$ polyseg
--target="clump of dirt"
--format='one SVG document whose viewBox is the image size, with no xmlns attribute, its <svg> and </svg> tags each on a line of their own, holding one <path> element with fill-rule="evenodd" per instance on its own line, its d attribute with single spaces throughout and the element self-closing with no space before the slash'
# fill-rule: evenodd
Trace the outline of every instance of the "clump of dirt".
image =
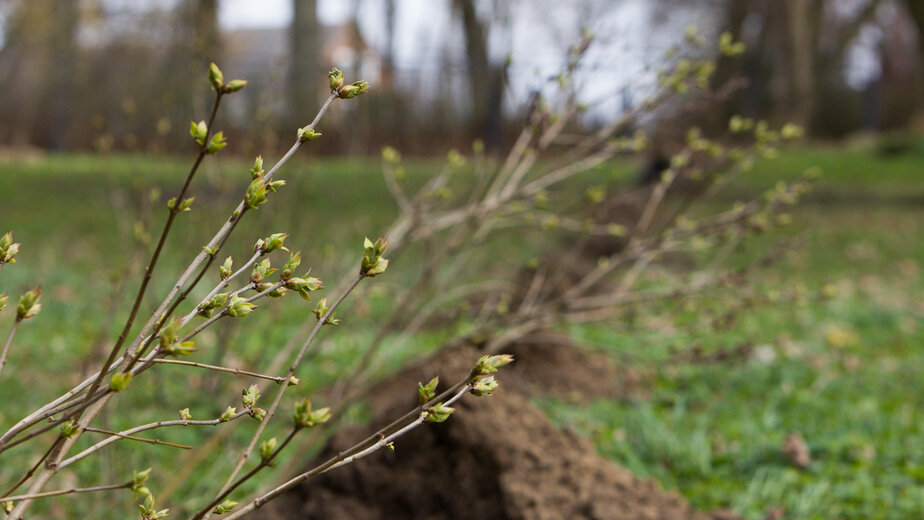
<svg viewBox="0 0 924 520">
<path fill-rule="evenodd" d="M 720 518 L 692 510 L 678 494 L 662 491 L 654 481 L 637 478 L 624 469 L 598 456 L 589 442 L 551 424 L 545 416 L 529 402 L 525 373 L 543 368 L 542 357 L 552 356 L 556 372 L 540 371 L 548 383 L 574 369 L 597 373 L 599 369 L 574 363 L 585 356 L 556 352 L 556 347 L 516 349 L 521 360 L 498 375 L 502 385 L 493 397 L 467 396 L 457 404 L 457 412 L 445 423 L 422 426 L 396 442 L 396 453 L 378 452 L 353 464 L 319 476 L 259 510 L 258 518 L 273 519 L 381 520 L 393 518 L 439 520 L 482 518 L 509 520 L 576 519 L 619 520 L 704 520 Z M 383 425 L 415 406 L 414 381 L 426 381 L 435 374 L 448 383 L 464 378 L 479 354 L 473 349 L 463 349 L 441 355 L 425 364 L 387 379 L 375 393 L 373 424 Z M 338 432 L 318 459 L 323 460 L 353 445 L 370 434 L 370 428 L 356 428 Z M 573 380 L 565 386 L 569 392 L 577 389 Z M 595 391 L 606 385 L 599 383 L 590 385 Z"/>
<path fill-rule="evenodd" d="M 506 388 L 513 388 L 526 395 L 550 395 L 567 401 L 582 402 L 595 398 L 613 398 L 622 397 L 617 382 L 617 370 L 610 358 L 604 355 L 571 347 L 565 344 L 543 343 L 515 345 L 504 351 L 513 355 L 517 361 L 500 375 Z"/>
</svg>

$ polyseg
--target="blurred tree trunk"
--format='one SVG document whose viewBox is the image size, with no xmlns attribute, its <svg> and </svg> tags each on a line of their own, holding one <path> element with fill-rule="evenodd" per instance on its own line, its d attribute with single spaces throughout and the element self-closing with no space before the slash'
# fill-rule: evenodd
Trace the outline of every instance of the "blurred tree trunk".
<svg viewBox="0 0 924 520">
<path fill-rule="evenodd" d="M 48 115 L 44 118 L 43 135 L 39 142 L 54 150 L 64 149 L 67 145 L 71 121 L 71 112 L 79 87 L 75 77 L 78 52 L 75 39 L 78 27 L 79 15 L 77 2 L 66 0 L 54 0 L 53 4 L 52 25 L 50 36 L 50 56 L 47 62 L 49 67 L 44 76 L 46 80 L 43 97 Z"/>
<path fill-rule="evenodd" d="M 815 61 L 817 36 L 815 31 L 818 26 L 818 20 L 824 4 L 823 0 L 786 0 L 785 4 L 789 57 L 789 68 L 786 72 L 787 76 L 787 94 L 788 102 L 784 104 L 786 114 L 784 119 L 808 128 L 814 109 L 815 81 Z"/>
<path fill-rule="evenodd" d="M 918 55 L 917 87 L 918 97 L 916 104 L 918 115 L 924 117 L 924 85 L 924 1 L 920 0 L 905 0 L 909 12 L 911 16 L 910 17 L 917 29 Z"/>
<path fill-rule="evenodd" d="M 79 18 L 78 4 L 67 0 L 33 0 L 20 2 L 13 7 L 6 29 L 8 40 L 3 52 L 10 60 L 12 74 L 3 79 L 3 89 L 6 93 L 21 91 L 14 105 L 5 107 L 14 114 L 9 122 L 10 141 L 17 146 L 36 145 L 53 149 L 63 149 L 67 144 L 71 118 L 69 116 L 78 88 L 75 81 L 77 50 L 75 39 Z M 22 96 L 24 86 L 28 91 L 28 95 Z"/>
<path fill-rule="evenodd" d="M 321 49 L 320 26 L 318 21 L 316 0 L 293 0 L 293 16 L 291 30 L 291 49 L 289 83 L 291 118 L 287 123 L 291 126 L 302 126 L 310 121 L 311 116 L 318 107 L 320 88 L 325 82 L 320 61 Z"/>
<path fill-rule="evenodd" d="M 473 107 L 471 121 L 476 134 L 483 139 L 489 149 L 496 150 L 501 146 L 502 130 L 502 108 L 504 85 L 505 67 L 492 64 L 488 50 L 488 27 L 478 18 L 474 0 L 453 0 L 453 5 L 460 15 L 465 38 L 468 71 Z"/>
<path fill-rule="evenodd" d="M 395 0 L 385 0 L 385 17 L 384 24 L 386 36 L 386 45 L 383 53 L 382 60 L 381 82 L 383 89 L 390 90 L 394 89 L 395 64 L 394 60 L 396 31 L 396 9 Z"/>
</svg>

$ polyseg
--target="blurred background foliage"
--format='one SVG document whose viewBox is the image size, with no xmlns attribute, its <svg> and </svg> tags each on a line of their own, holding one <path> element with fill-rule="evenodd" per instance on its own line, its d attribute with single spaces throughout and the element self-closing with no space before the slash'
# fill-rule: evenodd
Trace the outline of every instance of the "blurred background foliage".
<svg viewBox="0 0 924 520">
<path fill-rule="evenodd" d="M 712 125 L 724 125 L 730 114 L 801 124 L 815 137 L 839 138 L 861 130 L 884 131 L 920 124 L 924 86 L 924 8 L 919 0 L 642 0 L 499 1 L 495 0 L 377 1 L 276 0 L 269 2 L 202 0 L 3 0 L 0 9 L 0 146 L 57 150 L 183 151 L 189 148 L 182 131 L 194 114 L 204 113 L 207 93 L 198 88 L 199 72 L 210 60 L 220 64 L 227 75 L 251 81 L 244 94 L 235 97 L 221 123 L 241 154 L 281 147 L 324 98 L 318 81 L 331 66 L 341 67 L 349 78 L 371 81 L 370 100 L 328 120 L 323 154 L 373 153 L 386 143 L 410 153 L 424 153 L 481 138 L 495 151 L 514 137 L 532 98 L 544 91 L 549 76 L 558 73 L 566 49 L 587 28 L 599 36 L 585 68 L 575 77 L 589 107 L 579 124 L 590 128 L 629 110 L 651 93 L 659 71 L 672 61 L 691 24 L 697 26 L 703 38 L 714 41 L 723 30 L 746 45 L 743 57 L 719 59 L 714 85 L 738 76 L 747 82 L 714 108 Z M 668 142 L 671 128 L 658 128 Z"/>
</svg>

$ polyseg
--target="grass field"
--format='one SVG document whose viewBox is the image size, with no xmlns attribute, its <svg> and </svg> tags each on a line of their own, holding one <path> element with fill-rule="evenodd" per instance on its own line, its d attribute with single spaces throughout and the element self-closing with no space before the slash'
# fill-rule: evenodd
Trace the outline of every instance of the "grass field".
<svg viewBox="0 0 924 520">
<path fill-rule="evenodd" d="M 636 324 L 574 328 L 572 336 L 613 356 L 622 369 L 639 374 L 645 385 L 625 399 L 578 404 L 544 399 L 537 402 L 557 421 L 593 439 L 601 453 L 680 492 L 702 509 L 727 507 L 756 520 L 775 507 L 784 507 L 792 518 L 919 518 L 924 508 L 924 216 L 924 141 L 907 154 L 883 157 L 867 145 L 849 149 L 813 147 L 790 151 L 773 163 L 760 163 L 742 182 L 737 195 L 756 192 L 816 164 L 826 172 L 814 195 L 792 212 L 792 225 L 750 240 L 738 254 L 741 262 L 787 243 L 799 244 L 757 277 L 758 291 L 769 295 L 784 288 L 804 287 L 805 300 L 745 308 L 722 333 L 706 332 L 699 320 L 702 303 L 669 308 Z M 0 269 L 0 290 L 14 295 L 39 282 L 45 288 L 44 311 L 35 321 L 23 324 L 6 369 L 0 375 L 0 427 L 7 428 L 23 412 L 58 394 L 86 368 L 80 362 L 93 352 L 98 357 L 125 313 L 124 303 L 135 284 L 122 285 L 133 256 L 147 250 L 143 238 L 159 227 L 164 200 L 179 181 L 187 161 L 129 156 L 102 157 L 65 155 L 27 161 L 0 159 L 0 233 L 11 227 L 23 247 L 17 264 Z M 320 277 L 336 279 L 352 261 L 362 236 L 380 233 L 396 214 L 375 161 L 327 160 L 295 163 L 283 173 L 292 183 L 280 195 L 279 212 L 269 207 L 242 224 L 232 254 L 240 258 L 256 238 L 277 231 L 293 232 L 292 244 Z M 196 209 L 169 243 L 161 271 L 174 274 L 196 250 L 248 181 L 246 163 L 230 159 L 209 163 L 195 186 Z M 147 410 L 151 401 L 189 405 L 195 416 L 215 415 L 232 402 L 217 402 L 213 377 L 169 368 L 151 375 L 103 421 L 114 429 L 164 417 L 160 405 Z M 74 466 L 82 485 L 122 481 L 123 472 L 150 466 L 176 469 L 153 478 L 156 489 L 170 489 L 186 455 L 157 447 L 136 447 Z M 202 337 L 202 344 L 217 347 L 234 339 L 240 361 L 260 362 L 266 344 L 283 342 L 307 315 L 306 307 L 285 303 L 251 327 L 232 326 L 227 334 Z M 370 335 L 355 331 L 337 335 L 301 373 L 308 390 L 319 387 L 357 358 Z M 747 344 L 752 355 L 714 363 L 678 362 L 676 353 L 693 343 L 710 353 Z M 812 463 L 804 470 L 792 466 L 781 453 L 786 436 L 799 431 L 811 449 Z M 431 330 L 394 355 L 395 364 L 452 333 Z M 223 458 L 184 481 L 192 498 L 210 473 L 225 471 L 232 462 Z M 22 451 L 12 451 L 0 468 L 0 479 L 5 482 L 29 460 Z M 231 453 L 252 431 L 249 427 L 222 440 L 219 448 Z M 172 441 L 197 445 L 203 440 L 191 431 L 172 432 Z M 371 304 L 387 306 L 390 280 L 384 278 Z M 427 163 L 420 163 L 409 172 L 412 182 L 427 175 Z M 0 336 L 5 337 L 12 316 L 8 309 L 0 315 Z M 107 504 L 131 511 L 131 496 Z M 162 280 L 152 291 L 162 295 L 171 280 Z M 98 518 L 111 508 L 95 502 Z"/>
</svg>

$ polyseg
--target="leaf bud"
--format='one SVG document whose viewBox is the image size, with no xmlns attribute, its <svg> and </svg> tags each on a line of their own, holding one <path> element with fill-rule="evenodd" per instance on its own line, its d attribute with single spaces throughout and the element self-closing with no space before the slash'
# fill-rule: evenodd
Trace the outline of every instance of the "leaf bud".
<svg viewBox="0 0 924 520">
<path fill-rule="evenodd" d="M 266 462 L 271 457 L 273 453 L 276 449 L 278 442 L 276 436 L 262 442 L 259 447 L 259 453 L 262 461 Z"/>
<path fill-rule="evenodd" d="M 349 85 L 343 86 L 339 89 L 339 97 L 343 99 L 349 99 L 364 94 L 368 90 L 369 86 L 368 82 L 364 81 L 358 81 Z"/>
<path fill-rule="evenodd" d="M 489 376 L 485 377 L 482 377 L 473 382 L 471 386 L 471 393 L 476 396 L 492 395 L 497 388 L 498 384 L 494 376 Z"/>
<path fill-rule="evenodd" d="M 40 312 L 42 305 L 37 301 L 41 298 L 42 291 L 41 287 L 37 287 L 21 295 L 17 308 L 17 316 L 16 321 L 20 321 L 34 317 Z"/>
<path fill-rule="evenodd" d="M 237 502 L 229 499 L 216 506 L 213 510 L 213 514 L 223 514 L 231 512 L 238 504 Z"/>
<path fill-rule="evenodd" d="M 316 139 L 322 135 L 321 133 L 315 130 L 310 126 L 306 126 L 299 129 L 297 135 L 300 142 L 312 141 Z"/>
<path fill-rule="evenodd" d="M 337 68 L 332 68 L 328 74 L 330 90 L 335 91 L 340 88 L 343 84 L 343 73 Z"/>
<path fill-rule="evenodd" d="M 113 375 L 110 381 L 110 390 L 114 392 L 119 392 L 125 390 L 129 384 L 133 376 L 131 373 L 118 373 Z"/>
<path fill-rule="evenodd" d="M 473 370 L 474 375 L 486 375 L 496 373 L 499 368 L 508 364 L 514 360 L 513 356 L 508 354 L 500 354 L 502 355 L 482 356 L 477 362 Z"/>
<path fill-rule="evenodd" d="M 418 399 L 420 406 L 431 400 L 436 396 L 435 391 L 439 381 L 439 377 L 434 377 L 425 385 L 422 383 L 418 383 Z"/>
<path fill-rule="evenodd" d="M 227 311 L 229 316 L 239 318 L 244 318 L 251 313 L 256 306 L 253 304 L 248 302 L 243 298 L 239 296 L 234 296 L 231 300 Z"/>
<path fill-rule="evenodd" d="M 437 403 L 437 404 L 427 409 L 426 423 L 440 423 L 446 421 L 455 410 L 454 408 L 446 406 L 441 403 Z"/>
<path fill-rule="evenodd" d="M 213 87 L 217 91 L 221 91 L 224 85 L 223 78 L 223 73 L 216 64 L 212 61 L 209 68 L 209 81 Z"/>
<path fill-rule="evenodd" d="M 223 87 L 222 92 L 225 93 L 231 93 L 239 91 L 245 87 L 249 83 L 245 80 L 236 79 L 229 82 Z"/>
</svg>

